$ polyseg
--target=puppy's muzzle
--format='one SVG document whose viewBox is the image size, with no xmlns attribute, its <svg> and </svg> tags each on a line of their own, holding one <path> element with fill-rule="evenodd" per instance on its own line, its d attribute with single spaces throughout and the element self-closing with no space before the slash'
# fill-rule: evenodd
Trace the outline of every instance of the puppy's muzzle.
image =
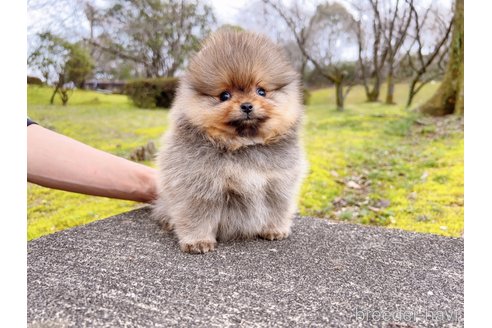
<svg viewBox="0 0 492 328">
<path fill-rule="evenodd" d="M 253 110 L 253 105 L 249 102 L 244 102 L 246 103 L 242 103 L 240 106 L 241 111 L 249 115 Z"/>
</svg>

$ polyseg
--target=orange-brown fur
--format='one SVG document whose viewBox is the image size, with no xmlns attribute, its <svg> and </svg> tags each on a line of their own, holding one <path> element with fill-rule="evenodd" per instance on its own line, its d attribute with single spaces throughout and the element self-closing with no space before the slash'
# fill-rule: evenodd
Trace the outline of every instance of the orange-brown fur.
<svg viewBox="0 0 492 328">
<path fill-rule="evenodd" d="M 283 50 L 263 36 L 251 33 L 220 32 L 211 36 L 205 43 L 201 51 L 192 59 L 183 81 L 184 86 L 180 91 L 179 104 L 187 108 L 187 115 L 193 123 L 204 128 L 212 139 L 227 145 L 233 150 L 252 143 L 248 140 L 243 140 L 227 122 L 239 118 L 242 113 L 238 110 L 240 103 L 251 102 L 255 108 L 256 116 L 270 118 L 260 127 L 256 140 L 265 143 L 273 141 L 293 126 L 300 118 L 302 111 L 298 109 L 299 93 L 294 84 L 298 84 L 298 76 L 284 55 Z M 221 102 L 218 98 L 222 91 L 229 91 L 233 97 L 227 102 Z M 259 87 L 266 89 L 266 97 L 259 96 L 255 91 Z M 215 110 L 204 110 L 204 108 L 212 108 Z M 280 111 L 278 104 L 282 105 Z M 248 34 L 247 38 L 241 37 Z"/>
</svg>

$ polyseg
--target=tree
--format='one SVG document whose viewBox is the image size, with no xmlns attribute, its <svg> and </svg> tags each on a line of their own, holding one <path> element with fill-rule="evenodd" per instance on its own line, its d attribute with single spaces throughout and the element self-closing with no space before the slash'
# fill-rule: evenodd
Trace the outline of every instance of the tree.
<svg viewBox="0 0 492 328">
<path fill-rule="evenodd" d="M 181 66 L 190 52 L 197 49 L 202 38 L 208 35 L 215 20 L 211 7 L 196 0 L 167 1 L 157 0 L 113 0 L 111 5 L 102 16 L 105 17 L 102 23 L 106 34 L 111 35 L 111 38 L 105 38 L 103 43 L 96 40 L 88 40 L 91 44 L 106 52 L 111 54 L 118 58 L 131 61 L 142 68 L 146 77 L 159 77 L 163 76 L 172 77 Z"/>
<path fill-rule="evenodd" d="M 294 15 L 279 3 L 269 0 L 264 0 L 264 2 L 273 8 L 286 24 L 295 38 L 298 47 L 302 54 L 315 68 L 319 73 L 335 85 L 336 101 L 336 108 L 340 111 L 344 111 L 344 101 L 351 88 L 349 81 L 352 76 L 344 68 L 344 59 L 341 47 L 346 47 L 355 37 L 355 22 L 352 16 L 345 7 L 338 3 L 326 3 L 317 6 L 314 13 L 307 20 L 295 19 L 299 16 L 307 17 L 306 13 Z M 293 13 L 299 13 L 298 9 Z"/>
<path fill-rule="evenodd" d="M 92 4 L 88 2 L 87 1 L 84 5 L 84 13 L 87 20 L 89 24 L 89 36 L 90 40 L 93 40 L 95 36 L 95 28 L 100 25 L 102 18 L 99 10 Z"/>
<path fill-rule="evenodd" d="M 344 6 L 336 2 L 322 4 L 317 7 L 314 15 L 311 20 L 311 24 L 312 31 L 307 43 L 311 58 L 315 60 L 317 65 L 323 67 L 319 72 L 335 84 L 336 104 L 338 110 L 343 110 L 345 99 L 352 86 L 352 82 L 355 77 L 346 67 L 344 52 L 351 44 L 355 44 L 355 21 L 353 17 Z"/>
<path fill-rule="evenodd" d="M 431 11 L 431 6 L 422 14 L 416 9 L 413 3 L 410 3 L 413 19 L 414 41 L 408 50 L 406 56 L 409 66 L 413 71 L 413 75 L 410 82 L 409 92 L 406 107 L 410 107 L 415 96 L 426 84 L 442 75 L 444 70 L 442 64 L 445 58 L 449 48 L 447 44 L 453 24 L 453 20 L 446 22 L 440 19 L 438 11 Z M 430 46 L 430 42 L 425 38 L 429 31 L 433 32 L 432 34 L 437 35 L 435 44 Z M 412 49 L 416 46 L 416 50 L 412 55 Z"/>
<path fill-rule="evenodd" d="M 358 59 L 367 101 L 372 102 L 379 101 L 380 91 L 385 76 L 388 83 L 386 103 L 393 104 L 394 82 L 395 72 L 398 67 L 398 57 L 405 42 L 407 35 L 407 31 L 411 21 L 411 16 L 409 7 L 407 3 L 399 0 L 393 1 L 366 0 L 362 1 L 353 0 L 351 4 L 357 13 L 357 25 Z M 407 2 L 413 2 L 413 0 L 407 0 Z"/>
<path fill-rule="evenodd" d="M 241 26 L 247 30 L 255 31 L 267 35 L 278 43 L 283 45 L 287 55 L 294 67 L 300 74 L 303 78 L 305 75 L 308 61 L 299 49 L 297 43 L 293 37 L 290 29 L 284 24 L 279 24 L 278 19 L 278 13 L 269 5 L 262 0 L 250 0 L 244 5 L 234 18 L 236 22 L 240 22 Z M 306 5 L 305 1 L 300 0 L 291 3 L 288 9 L 289 15 L 295 23 L 296 26 L 308 26 L 309 17 L 306 13 Z M 306 41 L 310 31 L 304 29 L 300 34 L 300 40 L 303 45 Z M 248 20 L 244 19 L 244 14 L 248 15 Z"/>
<path fill-rule="evenodd" d="M 92 72 L 93 66 L 92 59 L 86 50 L 78 43 L 73 44 L 58 36 L 46 32 L 38 35 L 38 45 L 28 58 L 28 65 L 41 71 L 46 83 L 54 84 L 54 91 L 49 102 L 53 105 L 56 94 L 60 95 L 63 105 L 67 105 L 73 86 L 77 86 L 81 87 L 84 83 L 87 76 Z"/>
<path fill-rule="evenodd" d="M 408 30 L 412 19 L 411 10 L 408 5 L 403 5 L 403 9 L 399 7 L 400 1 L 397 0 L 393 9 L 389 11 L 390 20 L 388 20 L 384 35 L 386 45 L 388 53 L 387 56 L 387 76 L 386 74 L 387 89 L 385 103 L 390 105 L 395 103 L 394 99 L 395 73 L 404 57 L 400 55 L 401 49 L 405 42 L 408 35 Z M 408 0 L 407 4 L 413 2 L 413 0 Z"/>
<path fill-rule="evenodd" d="M 366 96 L 367 102 L 374 102 L 379 101 L 379 97 L 382 80 L 382 72 L 388 52 L 384 42 L 384 24 L 380 6 L 378 0 L 368 0 L 368 7 L 362 6 L 355 6 L 359 14 L 357 22 L 358 60 L 361 71 L 362 79 Z M 367 23 L 362 22 L 365 16 Z"/>
<path fill-rule="evenodd" d="M 443 80 L 440 86 L 433 96 L 424 104 L 419 109 L 421 112 L 436 116 L 440 116 L 454 113 L 460 115 L 464 115 L 464 0 L 455 0 L 454 16 L 453 20 L 454 24 L 451 40 L 450 51 L 450 58 L 448 62 L 447 69 Z"/>
<path fill-rule="evenodd" d="M 145 77 L 145 72 L 143 66 L 130 59 L 126 58 L 115 52 L 111 51 L 111 46 L 113 39 L 111 35 L 105 31 L 93 38 L 85 41 L 86 46 L 91 50 L 91 56 L 96 64 L 93 73 L 93 78 L 100 80 L 120 80 L 133 79 L 143 77 Z M 95 46 L 96 43 L 99 46 Z"/>
</svg>

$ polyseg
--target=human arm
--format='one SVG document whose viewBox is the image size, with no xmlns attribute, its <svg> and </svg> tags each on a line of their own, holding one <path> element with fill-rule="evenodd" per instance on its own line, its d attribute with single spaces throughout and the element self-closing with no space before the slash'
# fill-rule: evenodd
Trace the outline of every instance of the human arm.
<svg viewBox="0 0 492 328">
<path fill-rule="evenodd" d="M 91 195 L 151 203 L 157 196 L 157 170 L 99 150 L 35 124 L 31 124 L 27 129 L 27 181 L 51 188 Z"/>
</svg>

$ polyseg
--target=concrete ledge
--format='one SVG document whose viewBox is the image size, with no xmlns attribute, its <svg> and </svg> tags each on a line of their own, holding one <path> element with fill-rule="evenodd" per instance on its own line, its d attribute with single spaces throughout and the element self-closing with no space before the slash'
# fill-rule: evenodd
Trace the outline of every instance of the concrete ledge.
<svg viewBox="0 0 492 328">
<path fill-rule="evenodd" d="M 143 208 L 84 226 L 49 235 L 28 243 L 28 327 L 148 327 L 191 326 L 219 327 L 228 326 L 262 327 L 279 326 L 422 327 L 463 326 L 463 239 L 451 238 L 349 224 L 334 224 L 324 220 L 309 218 L 296 218 L 291 238 L 274 242 L 258 240 L 220 244 L 216 252 L 203 255 L 189 255 L 180 252 L 174 237 L 160 231 L 155 223 L 148 219 L 149 209 Z"/>
</svg>

